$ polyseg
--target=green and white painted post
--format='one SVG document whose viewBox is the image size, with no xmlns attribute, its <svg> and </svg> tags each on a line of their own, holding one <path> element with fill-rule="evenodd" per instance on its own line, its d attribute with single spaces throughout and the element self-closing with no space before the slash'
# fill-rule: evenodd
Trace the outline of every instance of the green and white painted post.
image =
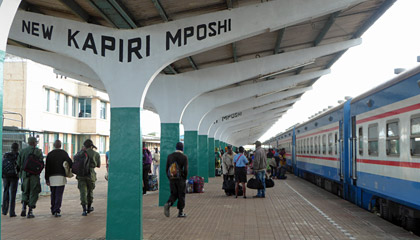
<svg viewBox="0 0 420 240">
<path fill-rule="evenodd" d="M 161 143 L 160 148 L 161 150 L 160 171 L 159 175 L 161 176 L 159 180 L 160 180 L 159 187 L 159 206 L 163 206 L 167 201 L 169 199 L 170 193 L 169 181 L 167 177 L 166 168 L 167 159 L 168 155 L 176 150 L 176 145 L 180 140 L 180 136 L 179 123 L 161 123 Z"/>
<path fill-rule="evenodd" d="M 210 178 L 216 177 L 215 176 L 215 142 L 214 138 L 208 138 L 208 174 Z"/>
<path fill-rule="evenodd" d="M 199 176 L 198 166 L 197 152 L 198 150 L 198 132 L 196 131 L 185 131 L 184 134 L 184 153 L 187 155 L 188 159 L 188 178 L 192 176 Z"/>
<path fill-rule="evenodd" d="M 110 162 L 109 167 L 108 197 L 107 202 L 107 224 L 106 233 L 107 239 L 142 239 L 142 143 L 142 139 L 140 125 L 140 108 L 131 107 L 133 108 L 111 108 Z"/>
<path fill-rule="evenodd" d="M 199 135 L 198 138 L 198 157 L 197 155 L 198 163 L 198 175 L 202 177 L 204 177 L 205 182 L 207 183 L 209 179 L 209 160 L 208 155 L 209 157 L 208 150 L 208 140 L 207 135 Z"/>
</svg>

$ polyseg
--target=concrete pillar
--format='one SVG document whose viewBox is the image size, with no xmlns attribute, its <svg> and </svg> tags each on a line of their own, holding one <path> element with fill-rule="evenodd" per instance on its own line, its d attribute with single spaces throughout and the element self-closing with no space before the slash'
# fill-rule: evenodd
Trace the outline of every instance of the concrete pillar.
<svg viewBox="0 0 420 240">
<path fill-rule="evenodd" d="M 198 131 L 185 131 L 184 134 L 184 151 L 185 153 L 188 157 L 188 178 L 192 176 L 199 176 L 198 166 L 197 152 L 198 150 Z"/>
<path fill-rule="evenodd" d="M 208 174 L 209 178 L 211 178 L 215 177 L 215 140 L 212 136 L 211 138 L 208 138 Z"/>
<path fill-rule="evenodd" d="M 208 140 L 207 135 L 198 135 L 198 157 L 197 155 L 198 163 L 198 175 L 204 177 L 206 183 L 207 181 L 208 183 L 209 173 L 209 160 L 208 155 L 209 157 Z"/>
<path fill-rule="evenodd" d="M 163 206 L 167 201 L 170 195 L 169 181 L 167 177 L 166 168 L 167 159 L 168 155 L 175 151 L 176 143 L 180 141 L 180 132 L 178 123 L 161 123 L 161 143 L 160 150 L 161 148 L 160 172 L 160 176 L 159 202 L 159 206 Z"/>
<path fill-rule="evenodd" d="M 3 121 L 3 91 L 4 81 L 3 77 L 4 67 L 4 61 L 6 53 L 5 50 L 10 28 L 17 9 L 20 3 L 20 0 L 2 0 L 0 3 L 0 115 L 1 119 L 0 124 L 0 139 L 2 139 Z M 2 181 L 0 181 L 0 199 L 2 199 Z M 0 143 L 0 156 L 3 156 L 2 149 L 2 140 Z M 2 163 L 0 163 L 0 170 L 2 167 Z M 0 240 L 1 238 L 1 228 L 0 230 Z M 1 224 L 1 218 L 0 220 L 0 226 Z"/>
<path fill-rule="evenodd" d="M 110 157 L 108 191 L 107 208 L 107 224 L 106 233 L 107 239 L 142 239 L 142 197 L 142 146 L 141 142 L 142 140 L 140 126 L 140 108 L 111 108 L 111 126 L 110 149 Z"/>
</svg>

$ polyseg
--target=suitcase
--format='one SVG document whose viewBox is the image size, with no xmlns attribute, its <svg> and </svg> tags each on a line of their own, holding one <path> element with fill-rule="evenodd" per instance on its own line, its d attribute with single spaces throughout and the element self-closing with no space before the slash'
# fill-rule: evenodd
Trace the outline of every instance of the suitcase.
<svg viewBox="0 0 420 240">
<path fill-rule="evenodd" d="M 194 190 L 193 185 L 194 187 L 193 181 L 191 178 L 190 180 L 186 180 L 186 192 L 189 193 L 194 193 Z"/>
<path fill-rule="evenodd" d="M 194 176 L 189 179 L 193 180 L 193 185 L 194 193 L 203 193 L 204 191 L 204 178 L 199 176 Z"/>
<path fill-rule="evenodd" d="M 222 169 L 220 168 L 216 168 L 215 171 L 215 175 L 217 176 L 221 176 L 222 174 Z"/>
<path fill-rule="evenodd" d="M 154 191 L 158 190 L 158 179 L 157 175 L 148 175 L 148 179 L 149 191 Z"/>
</svg>

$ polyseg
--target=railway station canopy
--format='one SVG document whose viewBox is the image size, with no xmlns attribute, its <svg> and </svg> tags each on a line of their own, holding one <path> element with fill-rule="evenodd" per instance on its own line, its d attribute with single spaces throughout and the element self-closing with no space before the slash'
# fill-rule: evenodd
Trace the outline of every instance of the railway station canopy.
<svg viewBox="0 0 420 240">
<path fill-rule="evenodd" d="M 243 62 L 248 60 L 289 53 L 359 38 L 396 0 L 370 0 L 368 1 L 349 1 L 348 5 L 309 17 L 285 24 L 279 23 L 275 26 L 244 34 L 240 38 L 231 40 L 202 51 L 198 48 L 193 54 L 169 63 L 162 68 L 160 75 L 177 75 L 219 66 Z M 202 1 L 172 0 L 78 0 L 74 1 L 64 0 L 22 0 L 19 6 L 19 10 L 117 29 L 139 29 L 182 19 L 201 16 L 206 14 L 233 10 L 256 5 L 256 6 L 278 1 L 244 0 L 216 0 Z M 346 49 L 323 55 L 319 55 L 280 67 L 276 71 L 263 72 L 246 76 L 235 82 L 226 81 L 226 85 L 215 84 L 216 89 L 207 88 L 213 91 L 273 80 L 280 80 L 290 76 L 301 75 L 322 70 L 328 69 L 345 53 Z M 261 126 L 257 123 L 244 122 L 242 128 L 237 128 L 236 132 L 229 132 L 231 140 L 242 139 L 250 142 L 238 142 L 238 144 L 250 143 L 259 137 L 297 101 L 314 83 L 321 76 L 317 76 L 277 89 L 273 86 L 272 91 L 256 92 L 249 97 L 273 96 L 295 90 L 294 94 L 290 94 L 283 98 L 274 98 L 277 103 L 283 101 L 286 105 L 277 105 L 283 108 Z M 227 15 L 219 20 L 209 21 L 204 18 L 195 22 L 190 22 L 190 26 L 180 28 L 167 32 L 167 48 L 186 44 L 193 38 L 200 40 L 219 36 L 223 37 L 223 33 L 230 31 L 233 27 L 240 28 L 248 23 L 237 23 Z M 143 42 L 128 43 L 124 46 L 118 46 L 118 40 L 101 46 L 100 40 L 89 42 L 88 38 L 76 41 L 77 35 L 72 43 L 89 48 L 100 53 L 116 47 L 125 52 L 128 44 L 146 48 L 151 40 L 144 36 Z M 16 46 L 19 50 L 10 51 L 23 57 L 29 57 L 33 55 L 22 54 L 22 48 L 49 52 L 49 50 L 20 41 L 10 36 L 7 42 L 8 46 Z M 288 11 L 305 12 L 310 5 L 305 1 L 280 1 Z M 58 73 L 83 80 L 87 77 L 80 73 L 72 73 L 53 65 Z M 143 108 L 160 114 L 155 104 L 146 95 Z M 92 81 L 88 82 L 94 87 L 106 91 L 102 83 Z M 26 26 L 26 31 L 32 31 L 39 26 L 41 32 L 43 25 Z M 274 103 L 265 101 L 259 106 L 252 105 L 253 109 Z M 248 120 L 256 120 L 260 115 L 247 116 Z M 224 114 L 233 117 L 238 113 L 232 110 L 232 114 Z M 268 60 L 272 62 L 283 60 L 273 58 Z M 230 71 L 243 71 L 232 67 Z M 218 121 L 213 116 L 209 121 Z M 266 111 L 276 109 L 267 107 Z M 31 59 L 37 62 L 37 56 Z M 139 57 L 133 55 L 133 59 Z M 255 71 L 261 71 L 256 67 Z"/>
</svg>

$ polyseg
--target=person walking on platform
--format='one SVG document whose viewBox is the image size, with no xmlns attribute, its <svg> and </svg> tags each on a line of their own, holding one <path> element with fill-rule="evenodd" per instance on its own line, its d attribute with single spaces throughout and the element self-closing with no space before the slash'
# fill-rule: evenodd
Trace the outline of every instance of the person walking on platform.
<svg viewBox="0 0 420 240">
<path fill-rule="evenodd" d="M 22 170 L 19 175 L 20 175 L 22 186 L 21 184 L 22 192 L 22 209 L 21 216 L 23 217 L 27 216 L 27 218 L 34 218 L 33 211 L 36 207 L 37 200 L 41 191 L 40 178 L 39 174 L 34 174 L 24 171 L 26 163 L 28 159 L 28 156 L 32 154 L 41 161 L 43 161 L 43 155 L 41 150 L 37 146 L 37 141 L 35 137 L 29 137 L 28 142 L 29 146 L 21 150 L 19 154 L 17 164 L 18 168 Z M 28 214 L 26 214 L 26 207 L 29 206 Z"/>
<path fill-rule="evenodd" d="M 157 147 L 156 149 L 155 147 L 155 152 L 153 156 L 153 174 L 157 176 L 159 173 L 160 167 L 159 169 L 160 161 L 160 154 Z"/>
<path fill-rule="evenodd" d="M 225 182 L 226 181 L 229 179 L 232 179 L 233 181 L 234 174 L 234 170 L 233 159 L 235 155 L 235 153 L 233 153 L 231 146 L 229 146 L 227 147 L 227 151 L 222 157 L 222 168 Z"/>
<path fill-rule="evenodd" d="M 170 208 L 177 199 L 178 199 L 177 209 L 179 210 L 178 217 L 186 217 L 186 215 L 183 211 L 185 205 L 186 183 L 186 179 L 188 175 L 188 158 L 183 152 L 183 147 L 184 147 L 182 142 L 178 142 L 176 145 L 176 151 L 167 157 L 166 172 L 169 179 L 170 185 L 170 192 L 171 194 L 168 201 L 164 206 L 164 215 L 169 218 L 170 214 Z"/>
<path fill-rule="evenodd" d="M 256 177 L 258 179 L 262 182 L 263 186 L 263 189 L 258 189 L 258 192 L 256 196 L 253 197 L 260 198 L 265 198 L 265 187 L 266 189 L 265 182 L 265 177 L 267 165 L 266 154 L 264 150 L 261 146 L 261 142 L 256 140 L 255 144 L 256 148 L 254 155 L 253 169 Z"/>
<path fill-rule="evenodd" d="M 19 178 L 18 177 L 19 170 L 17 166 L 17 160 L 19 153 L 19 144 L 14 142 L 11 146 L 12 151 L 4 154 L 2 164 L 2 176 L 4 191 L 3 191 L 2 214 L 6 216 L 9 211 L 9 217 L 16 217 L 15 210 L 15 206 L 16 196 Z"/>
<path fill-rule="evenodd" d="M 62 199 L 64 191 L 65 185 L 67 183 L 65 170 L 63 166 L 64 162 L 67 162 L 70 168 L 72 167 L 72 161 L 69 156 L 67 152 L 61 148 L 61 141 L 57 139 L 54 143 L 54 150 L 48 153 L 46 160 L 45 174 L 46 184 L 50 186 L 51 194 L 51 213 L 56 217 L 61 217 L 61 209 Z"/>
<path fill-rule="evenodd" d="M 143 143 L 143 152 L 142 150 L 143 156 L 143 172 L 142 170 L 143 176 L 143 195 L 146 194 L 149 189 L 149 180 L 148 175 L 150 171 L 151 173 L 151 166 L 152 162 L 153 162 L 151 153 L 146 147 L 144 141 Z"/>
<path fill-rule="evenodd" d="M 97 149 L 93 143 L 91 139 L 87 139 L 83 145 L 86 152 L 88 156 L 90 162 L 89 169 L 89 176 L 75 176 L 78 181 L 78 187 L 80 194 L 80 198 L 83 211 L 81 216 L 87 216 L 88 212 L 89 213 L 95 210 L 92 206 L 93 200 L 93 191 L 95 187 L 95 183 L 97 179 L 96 176 L 95 167 L 100 168 L 101 165 L 100 156 L 93 148 Z"/>
<path fill-rule="evenodd" d="M 246 198 L 246 187 L 245 185 L 247 181 L 247 170 L 248 160 L 245 156 L 244 153 L 244 149 L 241 145 L 239 148 L 239 154 L 235 155 L 233 161 L 234 161 L 235 171 L 236 184 L 235 191 L 235 196 L 237 199 L 239 188 L 239 183 L 242 183 L 243 193 L 243 197 Z"/>
</svg>

